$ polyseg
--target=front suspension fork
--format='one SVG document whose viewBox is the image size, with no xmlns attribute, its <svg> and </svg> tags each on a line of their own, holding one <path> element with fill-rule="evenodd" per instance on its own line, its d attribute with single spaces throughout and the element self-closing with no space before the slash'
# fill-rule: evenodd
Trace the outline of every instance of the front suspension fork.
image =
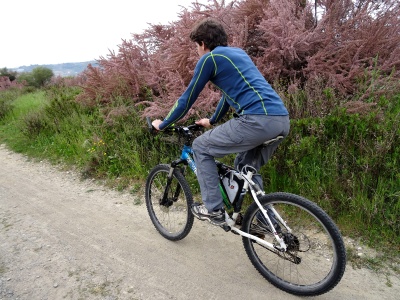
<svg viewBox="0 0 400 300">
<path fill-rule="evenodd" d="M 171 164 L 169 172 L 167 178 L 167 182 L 164 190 L 163 195 L 160 201 L 160 205 L 167 206 L 167 207 L 171 206 L 174 202 L 176 202 L 178 198 L 181 191 L 181 187 L 178 183 L 175 190 L 173 193 L 173 197 L 172 199 L 168 198 L 169 191 L 171 191 L 171 188 L 173 177 L 174 172 L 181 160 L 177 160 L 179 161 L 175 161 Z M 183 175 L 184 169 L 182 167 L 181 171 Z"/>
</svg>

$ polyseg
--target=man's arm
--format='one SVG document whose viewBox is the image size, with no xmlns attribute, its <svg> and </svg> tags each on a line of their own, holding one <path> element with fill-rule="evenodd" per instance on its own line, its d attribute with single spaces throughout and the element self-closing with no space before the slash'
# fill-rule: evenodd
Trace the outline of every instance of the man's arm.
<svg viewBox="0 0 400 300">
<path fill-rule="evenodd" d="M 205 55 L 200 58 L 195 68 L 193 77 L 189 85 L 181 97 L 177 100 L 169 113 L 162 123 L 159 125 L 160 131 L 167 127 L 173 124 L 177 121 L 184 117 L 198 97 L 198 96 L 212 76 L 214 69 L 214 65 L 209 55 Z"/>
<path fill-rule="evenodd" d="M 223 117 L 228 111 L 230 107 L 226 99 L 225 95 L 223 95 L 220 100 L 215 111 L 213 115 L 210 119 L 210 124 L 212 125 L 216 123 L 223 118 Z"/>
</svg>

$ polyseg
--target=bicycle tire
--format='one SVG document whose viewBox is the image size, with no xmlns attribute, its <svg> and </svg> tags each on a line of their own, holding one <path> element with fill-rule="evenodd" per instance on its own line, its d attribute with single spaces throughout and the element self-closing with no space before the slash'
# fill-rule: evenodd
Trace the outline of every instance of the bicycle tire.
<svg viewBox="0 0 400 300">
<path fill-rule="evenodd" d="M 292 230 L 292 235 L 286 232 L 282 224 L 278 226 L 280 235 L 291 241 L 291 245 L 286 252 L 274 251 L 267 249 L 251 239 L 243 237 L 243 245 L 250 260 L 259 273 L 272 284 L 280 289 L 292 294 L 300 296 L 314 296 L 324 294 L 336 286 L 343 276 L 346 265 L 346 250 L 339 230 L 333 221 L 321 208 L 311 201 L 297 195 L 286 193 L 272 193 L 258 198 L 263 208 L 272 205 Z M 252 203 L 244 215 L 242 230 L 249 233 L 256 222 L 260 223 L 260 219 L 257 214 L 260 210 L 256 203 Z M 276 245 L 276 241 L 269 230 L 265 230 L 263 238 Z"/>
<path fill-rule="evenodd" d="M 167 177 L 170 171 L 170 166 L 165 164 L 161 164 L 154 167 L 149 174 L 146 181 L 145 196 L 146 205 L 148 213 L 153 224 L 159 233 L 165 238 L 172 241 L 180 240 L 187 236 L 193 226 L 194 218 L 190 210 L 193 200 L 192 192 L 185 178 L 179 170 L 175 169 L 173 173 L 173 179 L 168 194 L 169 203 L 165 205 L 161 205 L 160 203 L 167 184 Z M 180 191 L 178 197 L 173 200 L 175 190 L 179 185 Z"/>
</svg>

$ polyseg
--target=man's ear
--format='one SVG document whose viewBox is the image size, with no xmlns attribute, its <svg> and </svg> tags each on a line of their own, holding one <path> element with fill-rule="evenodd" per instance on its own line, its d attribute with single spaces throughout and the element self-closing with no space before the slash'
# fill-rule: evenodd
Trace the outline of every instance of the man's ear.
<svg viewBox="0 0 400 300">
<path fill-rule="evenodd" d="M 205 51 L 209 48 L 206 47 L 204 42 L 202 42 L 204 41 L 200 42 L 200 47 L 202 47 L 203 51 Z"/>
</svg>

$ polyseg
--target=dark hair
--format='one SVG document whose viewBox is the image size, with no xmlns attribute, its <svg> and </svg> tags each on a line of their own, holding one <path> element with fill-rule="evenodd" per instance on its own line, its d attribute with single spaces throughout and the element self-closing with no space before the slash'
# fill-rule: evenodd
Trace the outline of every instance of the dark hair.
<svg viewBox="0 0 400 300">
<path fill-rule="evenodd" d="M 200 45 L 204 41 L 205 46 L 212 51 L 215 47 L 220 46 L 227 46 L 227 38 L 228 40 L 227 34 L 224 28 L 221 23 L 214 19 L 210 18 L 206 18 L 197 22 L 194 26 L 190 34 L 190 39 Z"/>
</svg>

